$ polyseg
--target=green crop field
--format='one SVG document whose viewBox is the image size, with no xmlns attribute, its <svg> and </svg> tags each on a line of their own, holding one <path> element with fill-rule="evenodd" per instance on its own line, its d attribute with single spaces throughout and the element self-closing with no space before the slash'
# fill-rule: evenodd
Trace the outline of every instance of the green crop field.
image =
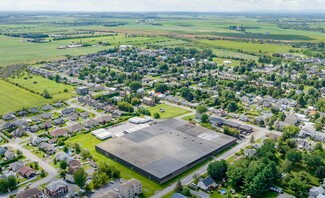
<svg viewBox="0 0 325 198">
<path fill-rule="evenodd" d="M 175 39 L 171 39 L 164 37 L 133 37 L 127 38 L 123 35 L 118 36 L 109 36 L 93 37 L 78 39 L 70 39 L 53 41 L 48 43 L 34 43 L 28 42 L 24 39 L 18 38 L 13 38 L 4 36 L 0 36 L 0 66 L 10 65 L 8 64 L 22 63 L 33 64 L 39 61 L 49 61 L 64 58 L 65 55 L 70 55 L 75 56 L 98 52 L 99 51 L 107 49 L 124 44 L 129 44 L 139 46 L 144 46 L 148 44 L 153 44 L 157 43 L 161 44 L 164 42 L 175 42 Z M 89 47 L 80 47 L 76 48 L 64 49 L 59 50 L 58 47 L 63 46 L 74 44 L 80 42 L 89 44 L 94 45 Z M 95 45 L 99 42 L 102 42 L 105 41 L 112 45 L 110 46 Z"/>
<path fill-rule="evenodd" d="M 160 114 L 160 118 L 165 119 L 173 118 L 190 112 L 190 111 L 180 108 L 173 106 L 172 106 L 165 104 L 161 104 L 151 107 L 148 108 L 152 116 L 156 113 L 158 113 Z M 164 109 L 164 112 L 161 112 L 160 109 Z"/>
<path fill-rule="evenodd" d="M 209 45 L 222 48 L 236 50 L 240 49 L 241 50 L 248 52 L 253 52 L 257 53 L 260 52 L 273 53 L 277 52 L 278 53 L 282 53 L 289 52 L 289 50 L 293 50 L 296 49 L 290 46 L 283 45 L 269 44 L 265 44 L 246 42 L 239 42 L 224 40 L 200 40 L 199 42 Z"/>
<path fill-rule="evenodd" d="M 6 82 L 0 80 L 0 114 L 4 114 L 4 113 L 16 111 L 20 110 L 25 107 L 26 108 L 43 105 L 48 104 L 50 101 L 38 95 L 29 92 L 25 90 Z"/>
<path fill-rule="evenodd" d="M 66 100 L 72 98 L 74 95 L 74 87 L 70 85 L 66 85 L 62 83 L 56 83 L 55 81 L 44 78 L 40 76 L 30 75 L 31 76 L 25 75 L 24 75 L 20 77 L 12 77 L 7 80 L 11 81 L 11 82 L 28 89 L 31 90 L 35 91 L 37 93 L 42 94 L 45 89 L 49 92 L 53 99 L 51 100 L 55 101 L 62 100 Z"/>
</svg>

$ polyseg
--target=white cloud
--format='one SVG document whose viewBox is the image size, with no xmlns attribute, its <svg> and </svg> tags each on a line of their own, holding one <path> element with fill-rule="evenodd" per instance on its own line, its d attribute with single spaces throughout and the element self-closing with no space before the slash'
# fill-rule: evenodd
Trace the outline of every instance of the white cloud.
<svg viewBox="0 0 325 198">
<path fill-rule="evenodd" d="M 293 10 L 316 9 L 325 9 L 325 5 L 324 0 L 0 0 L 0 10 L 38 10 L 61 11 L 209 11 L 213 12 L 228 11 L 263 10 Z"/>
</svg>

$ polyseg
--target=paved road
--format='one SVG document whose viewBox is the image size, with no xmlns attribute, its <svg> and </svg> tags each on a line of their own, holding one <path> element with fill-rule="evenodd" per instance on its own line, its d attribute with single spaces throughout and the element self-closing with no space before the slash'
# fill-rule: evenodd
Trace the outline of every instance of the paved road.
<svg viewBox="0 0 325 198">
<path fill-rule="evenodd" d="M 79 102 L 74 103 L 71 101 L 77 100 L 75 99 L 69 99 L 71 100 L 67 100 L 66 102 L 69 106 L 70 107 L 81 109 L 88 112 L 92 113 L 97 117 L 99 117 L 105 115 L 105 113 L 101 112 L 97 112 L 97 111 L 90 107 L 81 105 Z"/>
<path fill-rule="evenodd" d="M 8 143 L 3 146 L 6 146 L 14 148 L 14 149 L 22 151 L 23 155 L 27 157 L 28 159 L 33 160 L 37 160 L 38 162 L 40 167 L 44 169 L 48 174 L 48 176 L 38 181 L 31 184 L 30 186 L 31 188 L 40 186 L 41 185 L 49 182 L 53 180 L 58 173 L 58 171 L 53 167 L 38 157 L 18 143 Z M 0 197 L 3 198 L 7 197 L 11 194 L 14 194 L 18 192 L 19 189 L 16 190 L 11 192 L 3 195 Z"/>
</svg>

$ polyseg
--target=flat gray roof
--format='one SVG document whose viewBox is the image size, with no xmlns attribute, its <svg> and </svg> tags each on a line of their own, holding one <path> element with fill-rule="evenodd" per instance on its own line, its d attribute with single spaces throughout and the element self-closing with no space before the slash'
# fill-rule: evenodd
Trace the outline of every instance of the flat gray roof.
<svg viewBox="0 0 325 198">
<path fill-rule="evenodd" d="M 170 119 L 159 122 L 158 123 L 121 137 L 104 142 L 96 145 L 101 149 L 133 165 L 158 178 L 163 178 L 188 165 L 212 153 L 235 140 L 235 138 L 198 126 L 189 123 L 184 121 L 174 119 Z"/>
</svg>

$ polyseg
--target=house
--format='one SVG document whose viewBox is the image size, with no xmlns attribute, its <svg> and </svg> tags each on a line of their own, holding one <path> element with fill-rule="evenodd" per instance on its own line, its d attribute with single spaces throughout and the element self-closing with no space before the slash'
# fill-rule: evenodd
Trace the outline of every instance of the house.
<svg viewBox="0 0 325 198">
<path fill-rule="evenodd" d="M 11 133 L 13 137 L 14 136 L 17 137 L 21 137 L 25 135 L 26 133 L 22 128 L 18 128 Z"/>
<path fill-rule="evenodd" d="M 83 126 L 89 129 L 95 126 L 99 125 L 99 121 L 94 119 L 92 119 L 85 121 L 83 124 Z"/>
<path fill-rule="evenodd" d="M 217 185 L 211 176 L 206 177 L 208 178 L 203 179 L 199 182 L 198 183 L 198 187 L 201 188 L 201 189 L 206 191 L 207 190 L 211 187 L 215 188 Z"/>
<path fill-rule="evenodd" d="M 79 119 L 79 115 L 76 113 L 75 113 L 71 115 L 70 118 L 71 121 L 77 121 Z"/>
<path fill-rule="evenodd" d="M 67 127 L 67 131 L 70 133 L 74 133 L 82 131 L 83 127 L 83 125 L 82 125 L 78 123 L 79 124 L 72 125 Z"/>
<path fill-rule="evenodd" d="M 116 110 L 117 108 L 114 106 L 109 105 L 105 107 L 104 108 L 105 113 L 106 112 L 110 112 L 110 113 Z"/>
<path fill-rule="evenodd" d="M 50 120 L 48 120 L 46 121 L 41 124 L 40 123 L 40 128 L 44 129 L 48 129 L 52 127 L 52 121 Z"/>
<path fill-rule="evenodd" d="M 96 119 L 100 122 L 99 123 L 103 125 L 112 120 L 112 116 L 110 115 L 106 115 L 104 116 L 99 117 Z"/>
<path fill-rule="evenodd" d="M 282 130 L 287 124 L 283 122 L 279 121 L 278 121 L 276 122 L 275 123 L 275 129 L 278 131 L 282 131 Z"/>
<path fill-rule="evenodd" d="M 76 113 L 76 109 L 74 108 L 65 108 L 67 109 L 63 109 L 61 112 L 62 115 L 65 116 L 69 115 L 73 113 Z"/>
<path fill-rule="evenodd" d="M 123 182 L 120 186 L 120 195 L 124 198 L 131 198 L 136 197 L 136 196 L 141 194 L 142 192 L 142 183 L 139 181 L 133 178 L 125 182 Z"/>
<path fill-rule="evenodd" d="M 53 121 L 55 125 L 62 125 L 66 122 L 61 118 L 57 118 L 59 119 L 56 119 Z"/>
<path fill-rule="evenodd" d="M 65 105 L 61 102 L 58 102 L 53 105 L 55 108 L 59 108 L 64 106 Z"/>
<path fill-rule="evenodd" d="M 72 183 L 74 183 L 74 178 L 73 174 L 75 173 L 77 169 L 72 169 L 70 168 L 67 172 L 65 178 L 66 181 L 68 181 Z"/>
<path fill-rule="evenodd" d="M 322 186 L 316 187 L 315 186 L 313 187 L 309 190 L 309 197 L 312 198 L 316 198 L 320 195 L 324 195 L 325 193 L 325 191 L 323 187 Z"/>
<path fill-rule="evenodd" d="M 70 160 L 69 161 L 69 168 L 72 169 L 79 169 L 81 167 L 81 163 L 77 160 L 74 159 Z"/>
<path fill-rule="evenodd" d="M 257 149 L 251 149 L 245 148 L 244 151 L 244 155 L 248 157 L 251 157 L 255 155 L 257 151 L 255 150 Z"/>
<path fill-rule="evenodd" d="M 244 122 L 248 122 L 248 116 L 244 115 L 242 115 L 239 117 L 239 121 L 240 120 Z"/>
<path fill-rule="evenodd" d="M 312 151 L 313 149 L 312 145 L 308 141 L 301 139 L 297 139 L 297 146 L 300 150 L 301 149 L 309 151 Z"/>
<path fill-rule="evenodd" d="M 15 118 L 15 116 L 11 113 L 6 113 L 8 114 L 5 114 L 1 117 L 6 121 L 11 120 Z"/>
<path fill-rule="evenodd" d="M 0 146 L 0 155 L 4 155 L 6 153 L 7 149 L 8 148 L 4 147 Z"/>
<path fill-rule="evenodd" d="M 61 152 L 59 153 L 55 156 L 55 157 L 57 161 L 61 161 L 66 160 L 69 156 L 67 153 Z"/>
<path fill-rule="evenodd" d="M 42 142 L 46 141 L 48 139 L 37 137 L 38 136 L 34 137 L 31 137 L 30 142 L 33 146 L 37 146 Z"/>
<path fill-rule="evenodd" d="M 35 133 L 35 132 L 39 131 L 39 126 L 38 125 L 34 125 L 30 127 L 29 130 L 31 133 Z"/>
<path fill-rule="evenodd" d="M 52 113 L 44 113 L 40 115 L 42 116 L 41 117 L 44 119 L 50 119 L 52 117 Z"/>
<path fill-rule="evenodd" d="M 62 196 L 67 193 L 68 193 L 68 185 L 65 181 L 61 180 L 56 180 L 58 181 L 53 181 L 45 187 L 44 191 L 46 195 L 47 195 L 52 198 L 53 197 L 58 197 Z"/>
<path fill-rule="evenodd" d="M 53 106 L 52 106 L 48 104 L 44 106 L 43 105 L 42 110 L 47 111 L 53 110 L 54 109 Z"/>
<path fill-rule="evenodd" d="M 185 196 L 182 194 L 178 193 L 174 193 L 171 197 L 172 198 L 187 198 L 187 196 Z"/>
<path fill-rule="evenodd" d="M 53 155 L 54 154 L 56 150 L 54 146 L 48 143 L 44 142 L 40 143 L 38 146 L 39 150 L 43 150 L 46 154 L 51 155 Z"/>
<path fill-rule="evenodd" d="M 17 114 L 19 115 L 17 116 L 23 117 L 27 116 L 29 113 L 27 111 L 23 110 L 21 112 L 20 110 Z"/>
<path fill-rule="evenodd" d="M 81 95 L 85 95 L 89 94 L 89 88 L 87 87 L 77 87 L 75 91 L 76 91 L 76 94 Z"/>
<path fill-rule="evenodd" d="M 44 195 L 42 191 L 37 188 L 29 188 L 31 189 L 26 189 L 21 191 L 17 194 L 17 198 L 44 198 Z"/>
<path fill-rule="evenodd" d="M 35 114 L 39 112 L 39 108 L 37 107 L 32 107 L 34 108 L 30 108 L 28 111 L 31 113 Z"/>
<path fill-rule="evenodd" d="M 64 129 L 58 129 L 56 130 L 50 131 L 49 134 L 53 137 L 57 137 L 66 136 L 67 135 L 67 131 Z"/>
<path fill-rule="evenodd" d="M 27 166 L 22 166 L 18 171 L 19 174 L 24 177 L 28 179 L 34 178 L 36 175 L 35 171 L 31 168 Z"/>
<path fill-rule="evenodd" d="M 121 116 L 122 114 L 123 113 L 119 110 L 116 110 L 111 113 L 113 118 L 117 118 Z"/>
<path fill-rule="evenodd" d="M 15 156 L 14 152 L 13 152 L 9 150 L 7 150 L 4 154 L 5 157 L 4 158 L 5 162 L 7 160 L 11 160 L 15 158 Z"/>
<path fill-rule="evenodd" d="M 81 116 L 84 120 L 85 119 L 89 117 L 89 112 L 85 112 L 87 111 L 80 113 L 80 118 Z"/>
<path fill-rule="evenodd" d="M 24 166 L 24 163 L 21 161 L 16 161 L 18 162 L 14 162 L 10 164 L 9 165 L 9 170 L 16 172 L 17 171 L 23 166 Z"/>
<path fill-rule="evenodd" d="M 153 98 L 145 97 L 142 99 L 142 103 L 149 106 L 154 106 L 155 104 L 155 99 Z"/>
<path fill-rule="evenodd" d="M 288 116 L 287 116 L 284 121 L 286 123 L 291 125 L 295 125 L 298 124 L 299 120 L 297 115 L 293 114 Z"/>
</svg>

